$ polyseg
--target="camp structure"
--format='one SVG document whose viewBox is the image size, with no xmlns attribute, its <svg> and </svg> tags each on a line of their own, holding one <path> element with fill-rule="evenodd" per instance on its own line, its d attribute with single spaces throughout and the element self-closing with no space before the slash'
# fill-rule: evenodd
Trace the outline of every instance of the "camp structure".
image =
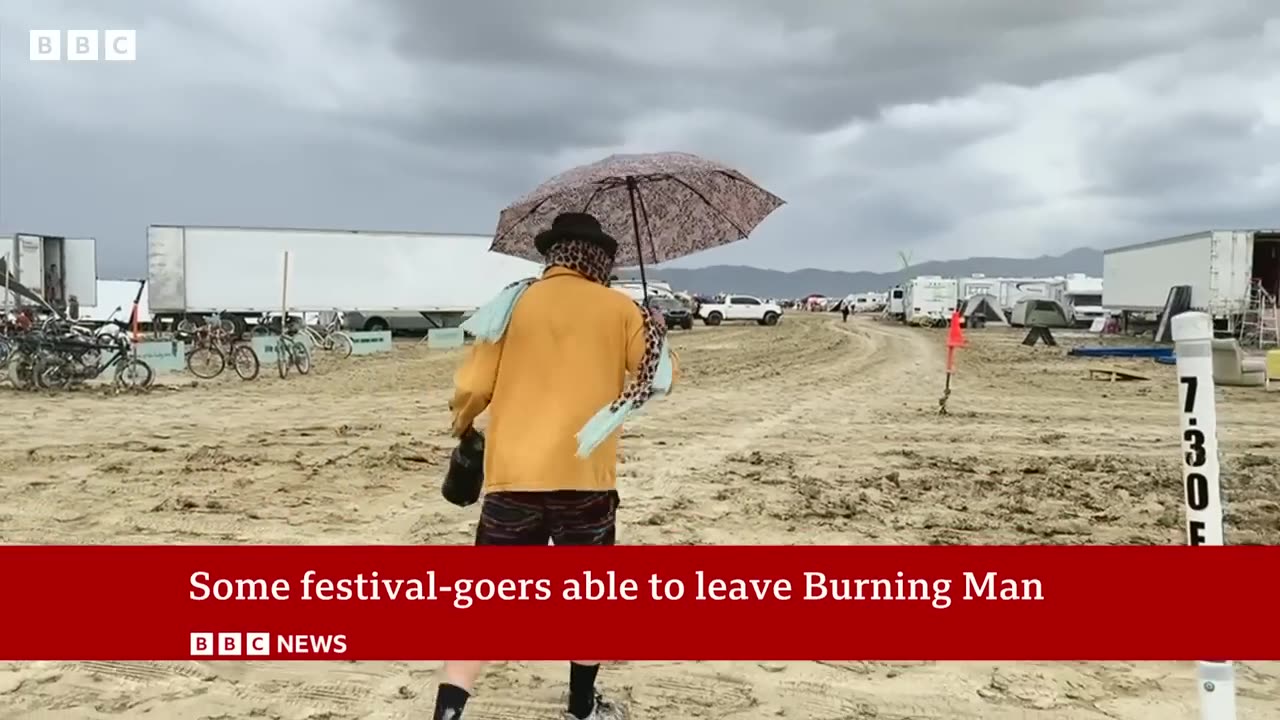
<svg viewBox="0 0 1280 720">
<path fill-rule="evenodd" d="M 999 307 L 997 299 L 993 296 L 988 294 L 978 294 L 970 297 L 966 300 L 961 310 L 962 315 L 968 327 L 980 327 L 989 323 L 1009 324 L 1009 320 L 1005 314 Z"/>
<path fill-rule="evenodd" d="M 1010 316 L 1010 325 L 1017 327 L 1034 327 L 1061 328 L 1069 326 L 1068 315 L 1063 305 L 1058 300 L 1034 299 L 1021 299 L 1014 307 Z"/>
</svg>

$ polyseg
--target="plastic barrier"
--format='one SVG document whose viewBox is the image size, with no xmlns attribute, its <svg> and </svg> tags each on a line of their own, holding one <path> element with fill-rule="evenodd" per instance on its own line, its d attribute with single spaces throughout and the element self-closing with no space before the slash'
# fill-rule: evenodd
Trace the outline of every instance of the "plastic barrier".
<svg viewBox="0 0 1280 720">
<path fill-rule="evenodd" d="M 1216 418 L 1216 404 L 1212 354 L 1213 322 L 1207 313 L 1182 313 L 1172 318 L 1171 329 L 1176 349 L 1181 425 L 1181 442 L 1183 473 L 1183 499 L 1185 504 L 1188 541 L 1191 546 L 1222 546 L 1224 540 Z M 1202 720 L 1236 720 L 1234 670 L 1231 661 L 1214 660 L 1198 662 L 1199 695 Z M 1188 626 L 1189 632 L 1218 632 L 1223 629 L 1214 622 L 1192 622 Z M 1195 617 L 1198 608 L 1188 607 L 1189 619 Z"/>
<path fill-rule="evenodd" d="M 391 331 L 356 331 L 349 333 L 353 346 L 353 355 L 365 355 L 391 351 L 393 348 Z"/>
<path fill-rule="evenodd" d="M 180 372 L 186 370 L 185 351 L 185 342 L 171 340 L 169 341 L 149 341 L 137 343 L 135 347 L 136 356 L 145 362 L 156 372 Z"/>
<path fill-rule="evenodd" d="M 278 337 L 270 335 L 263 335 L 251 337 L 251 344 L 261 363 L 276 363 L 276 354 L 275 350 L 278 343 Z"/>
<path fill-rule="evenodd" d="M 427 337 L 427 344 L 429 348 L 436 349 L 444 349 L 461 347 L 465 342 L 465 332 L 460 328 L 438 328 L 428 330 Z"/>
<path fill-rule="evenodd" d="M 1099 347 L 1080 347 L 1071 349 L 1068 354 L 1073 356 L 1094 357 L 1117 357 L 1140 358 L 1153 358 L 1165 356 L 1170 356 L 1174 354 L 1174 348 L 1157 346 L 1137 347 L 1112 347 L 1103 346 Z"/>
</svg>

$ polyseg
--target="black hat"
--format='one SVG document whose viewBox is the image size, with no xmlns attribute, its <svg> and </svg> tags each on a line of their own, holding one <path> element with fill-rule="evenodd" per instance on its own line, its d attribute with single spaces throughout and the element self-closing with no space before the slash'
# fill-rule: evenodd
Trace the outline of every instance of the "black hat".
<svg viewBox="0 0 1280 720">
<path fill-rule="evenodd" d="M 603 230 L 598 220 L 590 214 L 569 212 L 558 215 L 553 221 L 551 228 L 535 236 L 535 248 L 545 256 L 553 245 L 566 240 L 581 240 L 595 244 L 603 249 L 611 256 L 616 255 L 617 241 Z"/>
</svg>

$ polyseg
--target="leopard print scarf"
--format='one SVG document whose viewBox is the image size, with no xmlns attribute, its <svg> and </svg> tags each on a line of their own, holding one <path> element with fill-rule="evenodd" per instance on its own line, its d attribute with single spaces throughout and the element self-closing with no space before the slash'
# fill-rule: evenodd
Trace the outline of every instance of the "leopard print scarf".
<svg viewBox="0 0 1280 720">
<path fill-rule="evenodd" d="M 647 308 L 637 303 L 644 317 L 645 343 L 645 357 L 638 373 L 624 389 L 623 393 L 610 404 L 610 411 L 616 411 L 629 399 L 634 410 L 639 408 L 654 395 L 652 385 L 656 377 L 666 335 L 665 322 L 661 311 L 656 308 Z M 613 258 L 596 244 L 578 240 L 570 240 L 557 243 L 550 248 L 546 256 L 546 265 L 563 267 L 578 273 L 595 282 L 608 286 L 613 267 Z"/>
</svg>

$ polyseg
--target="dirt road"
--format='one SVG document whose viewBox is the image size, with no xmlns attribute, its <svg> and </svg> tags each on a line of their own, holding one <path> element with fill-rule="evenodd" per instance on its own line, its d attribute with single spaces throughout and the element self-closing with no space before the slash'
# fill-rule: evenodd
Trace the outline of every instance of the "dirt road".
<svg viewBox="0 0 1280 720">
<path fill-rule="evenodd" d="M 861 319 L 800 315 L 773 328 L 724 326 L 673 335 L 685 369 L 680 388 L 625 429 L 621 469 L 623 542 L 644 544 L 991 543 L 1181 543 L 1172 369 L 1142 365 L 1151 382 L 1104 384 L 1085 381 L 1083 366 L 1054 349 L 1023 349 L 1009 331 L 973 332 L 947 418 L 936 417 L 944 334 Z M 49 398 L 0 391 L 6 412 L 0 436 L 0 540 L 11 543 L 468 543 L 476 512 L 455 510 L 439 498 L 438 483 L 448 449 L 446 404 L 457 354 L 405 345 L 389 356 L 322 364 L 310 378 L 183 385 L 136 399 L 83 392 Z M 1192 666 L 1166 663 L 865 663 L 632 663 L 606 668 L 603 685 L 629 694 L 637 718 L 1049 720 L 1196 718 Z M 0 718 L 297 718 L 420 718 L 429 716 L 436 666 L 429 663 L 85 663 L 0 665 Z M 1225 391 L 1219 407 L 1232 542 L 1280 543 L 1280 429 L 1274 421 L 1275 395 Z M 467 720 L 558 718 L 564 671 L 559 665 L 506 663 L 487 673 Z M 1241 718 L 1280 717 L 1280 662 L 1240 666 Z"/>
</svg>

